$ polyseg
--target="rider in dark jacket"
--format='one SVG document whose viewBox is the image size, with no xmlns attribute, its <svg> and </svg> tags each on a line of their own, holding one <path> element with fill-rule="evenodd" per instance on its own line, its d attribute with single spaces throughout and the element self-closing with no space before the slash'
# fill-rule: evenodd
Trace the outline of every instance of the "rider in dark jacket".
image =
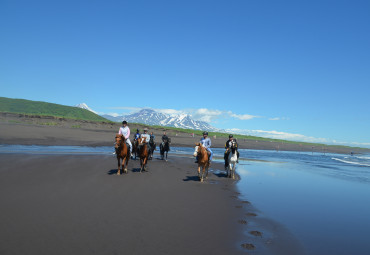
<svg viewBox="0 0 370 255">
<path fill-rule="evenodd" d="M 231 143 L 234 142 L 235 144 L 236 149 L 237 153 L 237 162 L 238 164 L 239 154 L 238 148 L 238 144 L 236 140 L 235 138 L 234 140 L 232 133 L 231 135 L 230 133 L 229 138 L 226 142 L 225 147 L 225 149 L 227 149 L 231 147 Z M 230 151 L 231 150 L 226 150 L 224 156 L 225 164 L 225 168 L 227 167 L 229 163 L 228 164 L 228 159 Z"/>
<path fill-rule="evenodd" d="M 166 132 L 164 132 L 162 138 L 162 142 L 164 142 L 168 141 L 169 138 L 168 137 L 166 134 Z"/>
</svg>

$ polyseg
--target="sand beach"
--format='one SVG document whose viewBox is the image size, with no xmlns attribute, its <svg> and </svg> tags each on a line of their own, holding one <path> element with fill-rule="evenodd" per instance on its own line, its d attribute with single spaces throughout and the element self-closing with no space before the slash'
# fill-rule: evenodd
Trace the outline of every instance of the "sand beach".
<svg viewBox="0 0 370 255">
<path fill-rule="evenodd" d="M 0 254 L 304 254 L 302 247 L 292 234 L 279 224 L 266 218 L 260 217 L 250 201 L 240 199 L 235 180 L 227 179 L 223 172 L 223 163 L 213 163 L 207 180 L 203 184 L 198 181 L 194 159 L 189 155 L 175 156 L 170 153 L 168 162 L 160 160 L 157 153 L 149 163 L 148 172 L 139 173 L 139 161 L 130 160 L 128 174 L 117 176 L 117 163 L 114 155 L 54 155 L 7 153 L 1 153 L 0 158 L 0 202 L 1 206 L 0 223 Z M 38 125 L 29 123 L 1 122 L 0 126 L 1 136 L 0 144 L 82 145 L 86 146 L 111 145 L 115 130 L 100 132 L 96 126 L 92 129 L 61 126 Z M 189 146 L 195 141 L 184 139 Z M 274 235 L 264 236 L 265 231 Z"/>
</svg>

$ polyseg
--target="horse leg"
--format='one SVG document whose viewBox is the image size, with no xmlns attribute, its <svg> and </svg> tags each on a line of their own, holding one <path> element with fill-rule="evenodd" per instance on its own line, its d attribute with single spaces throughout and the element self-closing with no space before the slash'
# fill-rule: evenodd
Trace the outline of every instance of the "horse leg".
<svg viewBox="0 0 370 255">
<path fill-rule="evenodd" d="M 121 173 L 120 159 L 121 158 L 117 157 L 118 162 L 118 166 L 117 175 L 120 175 Z"/>
<path fill-rule="evenodd" d="M 128 171 L 127 167 L 130 156 L 128 155 L 127 155 L 124 162 L 125 162 L 124 167 L 124 173 L 127 173 Z"/>
<path fill-rule="evenodd" d="M 145 158 L 144 161 L 144 165 L 143 163 L 144 167 L 144 171 L 148 171 L 147 170 L 146 166 L 148 158 Z"/>
<path fill-rule="evenodd" d="M 236 163 L 234 163 L 233 166 L 232 179 L 235 179 L 235 173 Z"/>
<path fill-rule="evenodd" d="M 202 169 L 201 178 L 201 182 L 203 182 L 205 178 L 205 174 L 206 166 L 203 166 Z"/>
<path fill-rule="evenodd" d="M 166 160 L 167 162 L 168 151 L 166 151 Z"/>
<path fill-rule="evenodd" d="M 204 168 L 203 166 L 200 174 L 200 182 L 203 182 L 203 174 Z"/>
</svg>

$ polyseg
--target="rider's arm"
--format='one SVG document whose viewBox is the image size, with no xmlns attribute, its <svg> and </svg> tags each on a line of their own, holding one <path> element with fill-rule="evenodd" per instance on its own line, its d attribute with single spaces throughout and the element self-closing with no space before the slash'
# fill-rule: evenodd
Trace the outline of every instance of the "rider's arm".
<svg viewBox="0 0 370 255">
<path fill-rule="evenodd" d="M 130 130 L 127 126 L 127 133 L 125 137 L 127 139 L 129 139 L 130 134 Z"/>
</svg>

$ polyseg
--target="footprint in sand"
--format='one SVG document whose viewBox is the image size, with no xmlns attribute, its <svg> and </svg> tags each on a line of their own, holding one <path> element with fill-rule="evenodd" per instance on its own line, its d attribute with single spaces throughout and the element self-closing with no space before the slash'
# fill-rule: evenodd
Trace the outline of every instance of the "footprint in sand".
<svg viewBox="0 0 370 255">
<path fill-rule="evenodd" d="M 254 236 L 258 237 L 262 237 L 262 233 L 258 231 L 250 231 L 249 233 Z"/>
<path fill-rule="evenodd" d="M 255 248 L 255 246 L 253 244 L 245 243 L 241 245 L 242 248 L 250 250 L 254 250 Z"/>
<path fill-rule="evenodd" d="M 255 217 L 258 215 L 255 213 L 246 213 L 246 216 Z"/>
<path fill-rule="evenodd" d="M 238 220 L 238 223 L 246 225 L 247 223 L 247 221 L 243 219 L 242 220 Z"/>
</svg>

